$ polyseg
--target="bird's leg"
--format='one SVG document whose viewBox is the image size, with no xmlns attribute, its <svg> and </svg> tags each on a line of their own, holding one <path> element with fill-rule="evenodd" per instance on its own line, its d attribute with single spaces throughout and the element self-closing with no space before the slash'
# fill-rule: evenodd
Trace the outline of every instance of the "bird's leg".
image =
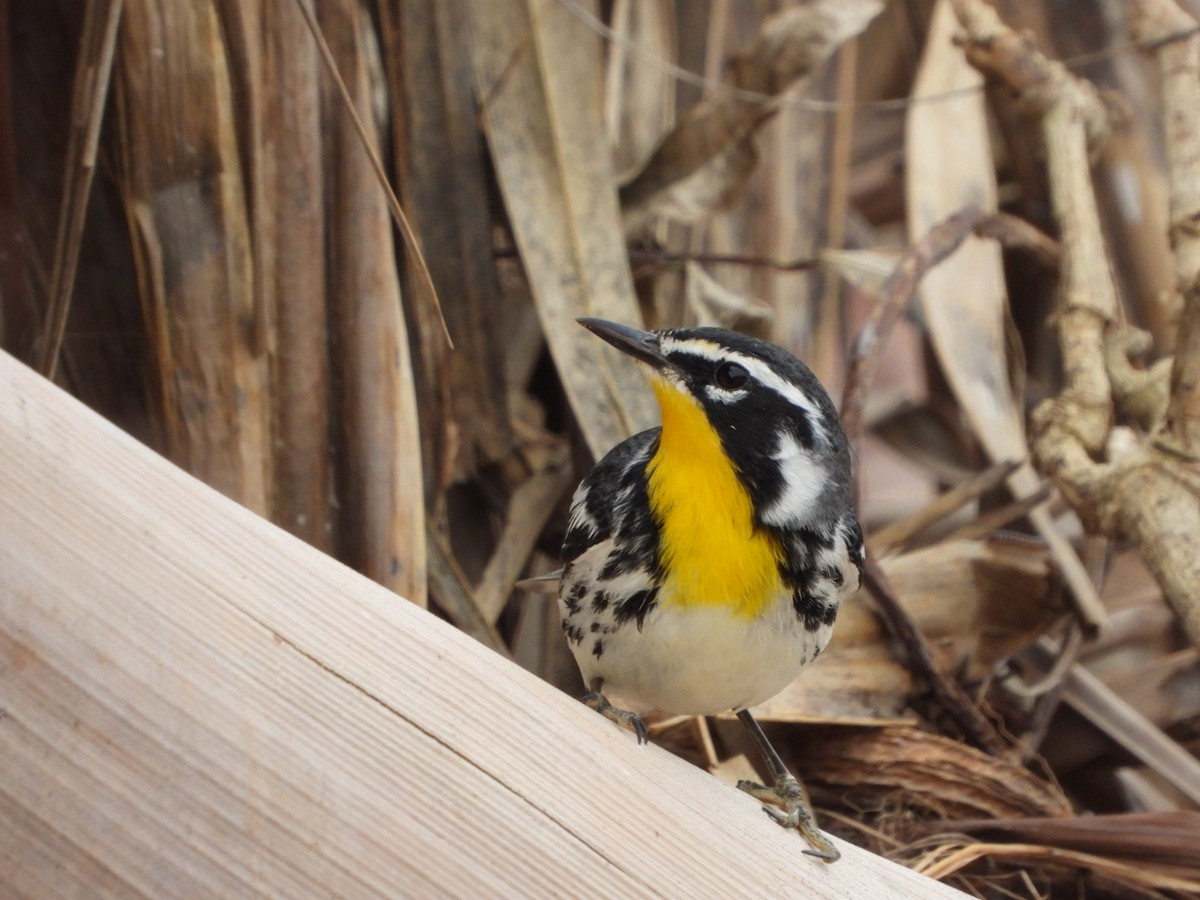
<svg viewBox="0 0 1200 900">
<path fill-rule="evenodd" d="M 736 786 L 764 803 L 764 811 L 782 827 L 796 829 L 812 847 L 803 852 L 828 862 L 833 862 L 840 858 L 840 853 L 817 827 L 804 787 L 788 770 L 780 757 L 748 710 L 744 709 L 736 714 L 750 734 L 771 771 L 773 786 L 769 788 L 755 782 L 743 780 Z"/>
<path fill-rule="evenodd" d="M 648 743 L 648 728 L 640 716 L 630 711 L 619 709 L 613 706 L 601 691 L 603 686 L 603 678 L 594 678 L 589 685 L 590 691 L 580 699 L 587 705 L 610 720 L 635 733 L 639 744 Z"/>
</svg>

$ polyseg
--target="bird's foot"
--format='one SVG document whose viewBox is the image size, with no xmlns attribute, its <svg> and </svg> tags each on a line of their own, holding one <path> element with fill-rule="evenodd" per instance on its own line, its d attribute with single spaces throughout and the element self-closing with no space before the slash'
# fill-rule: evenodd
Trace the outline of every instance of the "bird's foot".
<svg viewBox="0 0 1200 900">
<path fill-rule="evenodd" d="M 581 701 L 610 720 L 625 728 L 634 732 L 640 745 L 648 742 L 648 728 L 640 716 L 630 711 L 619 709 L 613 706 L 603 694 L 594 690 L 582 696 Z"/>
<path fill-rule="evenodd" d="M 737 787 L 764 803 L 763 809 L 780 827 L 796 829 L 811 846 L 805 853 L 827 862 L 834 862 L 840 858 L 840 852 L 823 834 L 816 825 L 804 788 L 797 779 L 789 774 L 779 779 L 773 789 L 749 780 L 738 781 Z"/>
</svg>

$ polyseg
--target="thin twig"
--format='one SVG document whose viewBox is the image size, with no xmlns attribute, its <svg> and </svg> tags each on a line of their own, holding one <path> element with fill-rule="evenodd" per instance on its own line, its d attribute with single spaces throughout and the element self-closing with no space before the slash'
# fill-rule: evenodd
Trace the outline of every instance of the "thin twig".
<svg viewBox="0 0 1200 900">
<path fill-rule="evenodd" d="M 799 258 L 791 260 L 779 260 L 768 257 L 750 255 L 695 252 L 675 252 L 642 248 L 633 248 L 629 251 L 631 260 L 636 263 L 655 264 L 674 264 L 690 262 L 719 265 L 733 265 L 757 268 L 764 268 L 782 272 L 806 271 L 818 268 L 822 262 L 816 258 Z"/>
<path fill-rule="evenodd" d="M 1061 264 L 1061 249 L 1058 242 L 1030 223 L 1016 216 L 1001 212 L 995 212 L 984 217 L 976 227 L 976 236 L 995 239 L 1002 247 L 1027 252 L 1044 268 L 1056 272 Z"/>
<path fill-rule="evenodd" d="M 971 233 L 984 215 L 977 207 L 967 207 L 954 213 L 933 227 L 924 237 L 909 248 L 899 264 L 883 285 L 871 316 L 863 326 L 853 348 L 841 410 L 843 425 L 848 439 L 853 443 L 861 437 L 864 425 L 864 402 L 876 375 L 892 330 L 910 303 L 924 274 L 954 252 Z"/>
<path fill-rule="evenodd" d="M 1044 481 L 1038 489 L 1003 506 L 983 514 L 955 529 L 945 536 L 945 540 L 965 540 L 980 539 L 1026 515 L 1049 498 L 1052 487 Z"/>
<path fill-rule="evenodd" d="M 936 700 L 957 723 L 970 743 L 992 755 L 1002 755 L 1007 747 L 1002 737 L 961 688 L 943 674 L 937 666 L 927 641 L 909 614 L 898 601 L 888 585 L 884 574 L 874 559 L 868 556 L 864 570 L 864 584 L 875 600 L 887 631 L 900 645 L 917 675 L 926 683 Z"/>
<path fill-rule="evenodd" d="M 65 332 L 97 157 L 99 137 L 109 91 L 118 27 L 123 9 L 123 0 L 92 0 L 86 9 L 73 88 L 70 134 L 65 159 L 65 172 L 48 301 L 48 312 L 44 322 L 37 368 L 48 379 L 54 379 Z"/>
<path fill-rule="evenodd" d="M 636 264 L 668 266 L 692 262 L 704 264 L 741 266 L 755 268 L 764 268 L 785 272 L 812 270 L 822 265 L 821 260 L 812 256 L 790 260 L 780 260 L 769 257 L 740 254 L 696 252 L 687 251 L 678 252 L 649 247 L 631 247 L 628 252 L 631 262 Z M 520 259 L 520 251 L 514 247 L 499 247 L 492 252 L 495 259 Z"/>
<path fill-rule="evenodd" d="M 317 44 L 323 61 L 341 96 L 345 109 L 351 120 L 386 198 L 391 214 L 409 249 L 415 262 L 418 281 L 432 299 L 443 333 L 450 348 L 454 346 L 431 275 L 417 236 L 409 221 L 389 180 L 381 159 L 359 114 L 351 94 L 341 74 L 324 34 L 305 0 L 296 0 L 296 4 Z"/>
<path fill-rule="evenodd" d="M 966 505 L 999 486 L 1020 467 L 1021 461 L 1009 461 L 991 467 L 961 482 L 912 514 L 890 522 L 872 535 L 869 542 L 873 555 L 885 555 L 894 548 L 906 546 L 922 532 L 942 521 Z"/>
</svg>

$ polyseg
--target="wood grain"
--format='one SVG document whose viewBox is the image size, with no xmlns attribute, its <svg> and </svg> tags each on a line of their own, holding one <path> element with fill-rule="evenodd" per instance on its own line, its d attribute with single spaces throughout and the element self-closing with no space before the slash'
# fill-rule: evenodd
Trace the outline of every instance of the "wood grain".
<svg viewBox="0 0 1200 900">
<path fill-rule="evenodd" d="M 752 800 L 656 747 L 641 747 L 605 720 L 418 608 L 337 563 L 189 477 L 7 356 L 0 355 L 0 772 L 0 895 L 8 896 L 549 896 L 735 896 L 882 897 L 955 896 L 953 891 L 847 845 L 841 862 L 829 867 L 801 855 L 802 841 L 769 823 Z"/>
</svg>

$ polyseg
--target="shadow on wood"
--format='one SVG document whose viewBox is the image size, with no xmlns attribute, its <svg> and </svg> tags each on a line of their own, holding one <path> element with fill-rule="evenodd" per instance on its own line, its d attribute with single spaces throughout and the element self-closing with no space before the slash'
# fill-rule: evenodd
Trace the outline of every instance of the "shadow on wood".
<svg viewBox="0 0 1200 900">
<path fill-rule="evenodd" d="M 656 747 L 638 747 L 628 734 L 477 643 L 200 484 L 13 360 L 0 353 L 0 772 L 0 895 L 201 897 L 205 896 L 652 895 L 871 897 L 957 896 L 949 889 L 846 844 L 842 861 L 829 867 L 802 855 L 803 841 L 771 824 L 751 799 Z"/>
</svg>

